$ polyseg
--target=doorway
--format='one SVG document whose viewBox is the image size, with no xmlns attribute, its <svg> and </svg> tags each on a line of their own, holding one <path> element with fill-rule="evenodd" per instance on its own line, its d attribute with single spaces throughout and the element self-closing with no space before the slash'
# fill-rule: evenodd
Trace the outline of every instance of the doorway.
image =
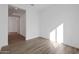
<svg viewBox="0 0 79 59">
<path fill-rule="evenodd" d="M 17 44 L 18 42 L 25 41 L 26 37 L 26 11 L 20 8 L 15 7 L 10 5 L 8 5 L 8 45 Z"/>
</svg>

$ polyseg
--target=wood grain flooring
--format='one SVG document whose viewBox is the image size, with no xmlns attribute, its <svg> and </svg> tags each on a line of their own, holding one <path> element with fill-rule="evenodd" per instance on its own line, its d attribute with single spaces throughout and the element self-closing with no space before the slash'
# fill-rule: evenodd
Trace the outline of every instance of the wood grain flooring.
<svg viewBox="0 0 79 59">
<path fill-rule="evenodd" d="M 78 54 L 79 53 L 79 49 L 74 48 L 63 44 L 58 45 L 55 47 L 53 43 L 52 41 L 51 43 L 51 41 L 44 38 L 38 37 L 39 38 L 35 38 L 30 40 L 24 41 L 26 40 L 19 40 L 17 43 L 17 41 L 14 43 L 13 43 L 5 48 L 7 48 L 8 49 L 3 49 L 1 50 L 6 52 L 0 52 L 0 53 L 5 54 Z"/>
<path fill-rule="evenodd" d="M 15 44 L 18 42 L 26 40 L 25 39 L 25 37 L 24 37 L 18 33 L 14 32 L 13 32 L 9 34 L 8 37 L 8 45 Z"/>
</svg>

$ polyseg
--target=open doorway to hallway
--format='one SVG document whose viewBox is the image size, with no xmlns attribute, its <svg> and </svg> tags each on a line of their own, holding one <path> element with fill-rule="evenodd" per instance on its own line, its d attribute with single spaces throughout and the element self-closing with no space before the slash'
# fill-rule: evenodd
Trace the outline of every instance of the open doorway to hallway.
<svg viewBox="0 0 79 59">
<path fill-rule="evenodd" d="M 17 44 L 17 42 L 25 41 L 26 35 L 26 11 L 22 9 L 15 7 L 14 7 L 10 5 L 8 5 L 8 45 Z"/>
</svg>

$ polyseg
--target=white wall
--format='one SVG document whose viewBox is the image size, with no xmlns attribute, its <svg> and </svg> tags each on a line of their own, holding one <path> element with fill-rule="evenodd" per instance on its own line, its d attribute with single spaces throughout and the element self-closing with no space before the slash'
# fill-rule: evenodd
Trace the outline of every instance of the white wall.
<svg viewBox="0 0 79 59">
<path fill-rule="evenodd" d="M 17 17 L 9 16 L 8 19 L 8 32 L 15 32 L 20 33 L 20 21 L 19 17 Z"/>
<path fill-rule="evenodd" d="M 26 13 L 25 13 L 21 16 L 20 17 L 20 34 L 25 37 L 26 37 Z"/>
<path fill-rule="evenodd" d="M 27 19 L 26 24 L 26 30 L 27 34 L 25 35 L 27 35 L 27 39 L 31 39 L 39 36 L 39 20 L 37 11 L 33 8 L 29 7 L 26 11 L 27 16 L 26 14 L 26 21 Z M 28 10 L 28 11 L 27 12 L 27 10 Z"/>
<path fill-rule="evenodd" d="M 0 48 L 4 46 L 8 45 L 8 5 L 7 4 L 3 5 L 5 4 L 0 4 Z"/>
<path fill-rule="evenodd" d="M 40 13 L 40 21 L 41 19 L 40 24 L 40 34 L 41 36 L 46 38 L 49 39 L 49 35 L 51 31 L 61 24 L 64 23 L 64 30 L 63 35 L 64 33 L 64 37 L 63 41 L 64 39 L 64 44 L 66 44 L 74 47 L 79 48 L 79 26 L 78 28 L 79 22 L 79 5 L 52 5 L 52 7 L 47 9 L 48 10 L 45 10 L 41 12 Z"/>
</svg>

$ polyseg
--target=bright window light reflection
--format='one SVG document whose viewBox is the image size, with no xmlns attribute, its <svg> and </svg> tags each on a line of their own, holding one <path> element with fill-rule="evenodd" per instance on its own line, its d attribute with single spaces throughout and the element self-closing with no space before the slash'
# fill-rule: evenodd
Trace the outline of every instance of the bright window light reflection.
<svg viewBox="0 0 79 59">
<path fill-rule="evenodd" d="M 60 25 L 55 29 L 51 32 L 50 33 L 50 41 L 53 42 L 53 44 L 57 45 L 56 46 L 58 45 L 54 43 L 58 43 L 59 44 L 63 43 L 63 24 Z"/>
<path fill-rule="evenodd" d="M 57 43 L 61 44 L 62 42 L 63 44 L 63 24 L 62 24 L 58 27 L 57 28 Z"/>
<path fill-rule="evenodd" d="M 53 42 L 57 41 L 56 40 L 56 30 L 53 30 L 50 34 L 50 40 Z"/>
</svg>

